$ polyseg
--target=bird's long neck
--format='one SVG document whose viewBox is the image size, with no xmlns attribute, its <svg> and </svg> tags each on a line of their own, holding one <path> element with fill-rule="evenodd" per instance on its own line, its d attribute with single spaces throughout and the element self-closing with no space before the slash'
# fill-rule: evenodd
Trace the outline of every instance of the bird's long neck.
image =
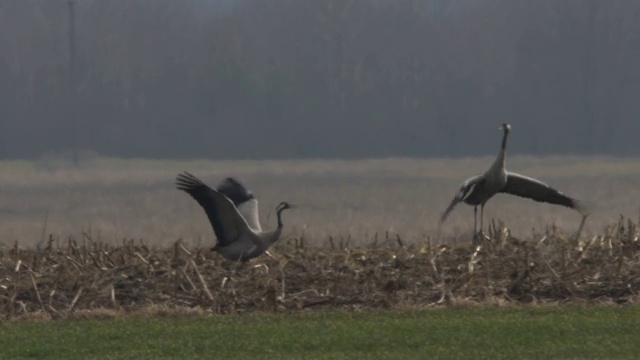
<svg viewBox="0 0 640 360">
<path fill-rule="evenodd" d="M 506 148 L 509 131 L 505 128 L 504 132 L 500 150 L 496 159 L 494 163 L 490 169 L 490 172 L 500 172 L 505 171 L 506 167 Z"/>
<path fill-rule="evenodd" d="M 277 217 L 277 227 L 275 230 L 264 233 L 262 237 L 263 241 L 263 250 L 267 249 L 274 243 L 278 240 L 283 230 L 282 215 L 284 208 L 279 208 L 276 213 Z"/>
<path fill-rule="evenodd" d="M 282 213 L 285 209 L 284 206 L 283 208 L 279 208 L 277 211 L 277 229 L 280 230 L 283 228 L 282 217 Z"/>
<path fill-rule="evenodd" d="M 508 139 L 509 130 L 506 130 L 505 128 L 504 132 L 501 147 L 501 153 L 505 154 L 503 153 L 506 151 L 507 137 Z"/>
</svg>

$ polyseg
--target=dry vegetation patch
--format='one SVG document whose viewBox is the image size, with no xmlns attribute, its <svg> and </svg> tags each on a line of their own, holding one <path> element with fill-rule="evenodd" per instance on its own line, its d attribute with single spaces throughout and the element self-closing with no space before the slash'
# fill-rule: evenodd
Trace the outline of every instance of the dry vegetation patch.
<svg viewBox="0 0 640 360">
<path fill-rule="evenodd" d="M 327 308 L 348 310 L 485 304 L 612 303 L 637 303 L 640 286 L 640 246 L 637 223 L 622 218 L 593 237 L 576 239 L 553 227 L 527 239 L 514 238 L 503 224 L 492 224 L 488 241 L 478 246 L 459 246 L 420 244 L 405 245 L 398 237 L 364 247 L 353 247 L 344 241 L 331 241 L 326 247 L 308 246 L 304 238 L 294 238 L 278 243 L 270 256 L 263 256 L 245 264 L 230 263 L 206 248 L 187 248 L 179 241 L 169 248 L 153 248 L 140 241 L 126 241 L 118 245 L 96 242 L 86 235 L 82 240 L 50 238 L 47 246 L 39 250 L 21 249 L 18 245 L 0 250 L 0 315 L 4 320 L 27 318 L 109 317 L 124 313 L 199 315 L 206 312 L 233 313 L 257 311 L 282 312 Z"/>
</svg>

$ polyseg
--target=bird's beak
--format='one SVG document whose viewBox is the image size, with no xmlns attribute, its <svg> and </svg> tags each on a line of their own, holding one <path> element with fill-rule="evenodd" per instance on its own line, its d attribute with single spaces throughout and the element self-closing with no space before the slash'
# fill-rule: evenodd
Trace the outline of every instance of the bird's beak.
<svg viewBox="0 0 640 360">
<path fill-rule="evenodd" d="M 299 205 L 293 204 L 289 204 L 289 208 L 299 208 Z"/>
</svg>

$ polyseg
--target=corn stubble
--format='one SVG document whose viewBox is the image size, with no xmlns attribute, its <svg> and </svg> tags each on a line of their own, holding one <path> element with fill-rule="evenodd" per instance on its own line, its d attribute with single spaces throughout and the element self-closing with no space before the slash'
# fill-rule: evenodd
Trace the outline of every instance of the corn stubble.
<svg viewBox="0 0 640 360">
<path fill-rule="evenodd" d="M 206 248 L 187 249 L 179 239 L 171 248 L 152 249 L 142 241 L 127 240 L 116 246 L 92 241 L 86 234 L 82 240 L 50 238 L 44 250 L 25 250 L 15 246 L 0 250 L 0 319 L 5 320 L 35 318 L 55 319 L 112 316 L 127 314 L 182 314 L 266 312 L 287 312 L 320 309 L 338 309 L 345 310 L 487 305 L 581 303 L 637 303 L 640 299 L 640 243 L 638 239 L 638 223 L 620 217 L 618 222 L 607 227 L 598 235 L 588 238 L 567 235 L 553 226 L 526 239 L 515 238 L 504 224 L 494 222 L 490 228 L 489 240 L 478 246 L 432 245 L 429 238 L 421 244 L 406 246 L 401 238 L 391 238 L 362 247 L 351 247 L 348 242 L 329 238 L 325 247 L 307 246 L 304 237 L 284 239 L 272 250 L 271 256 L 262 256 L 244 264 L 228 262 Z"/>
</svg>

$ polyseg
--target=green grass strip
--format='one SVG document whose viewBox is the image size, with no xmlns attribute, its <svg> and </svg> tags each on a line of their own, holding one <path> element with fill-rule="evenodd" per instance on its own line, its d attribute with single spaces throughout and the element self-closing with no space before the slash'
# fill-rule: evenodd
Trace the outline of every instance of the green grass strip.
<svg viewBox="0 0 640 360">
<path fill-rule="evenodd" d="M 121 359 L 181 358 L 188 359 L 357 359 L 521 359 L 526 358 L 597 359 L 640 359 L 640 308 L 635 306 L 619 307 L 593 307 L 563 306 L 536 308 L 453 308 L 426 310 L 397 310 L 362 312 L 315 312 L 277 315 L 262 314 L 192 317 L 127 317 L 105 320 L 74 320 L 51 322 L 12 322 L 0 324 L 0 358 Z"/>
</svg>

